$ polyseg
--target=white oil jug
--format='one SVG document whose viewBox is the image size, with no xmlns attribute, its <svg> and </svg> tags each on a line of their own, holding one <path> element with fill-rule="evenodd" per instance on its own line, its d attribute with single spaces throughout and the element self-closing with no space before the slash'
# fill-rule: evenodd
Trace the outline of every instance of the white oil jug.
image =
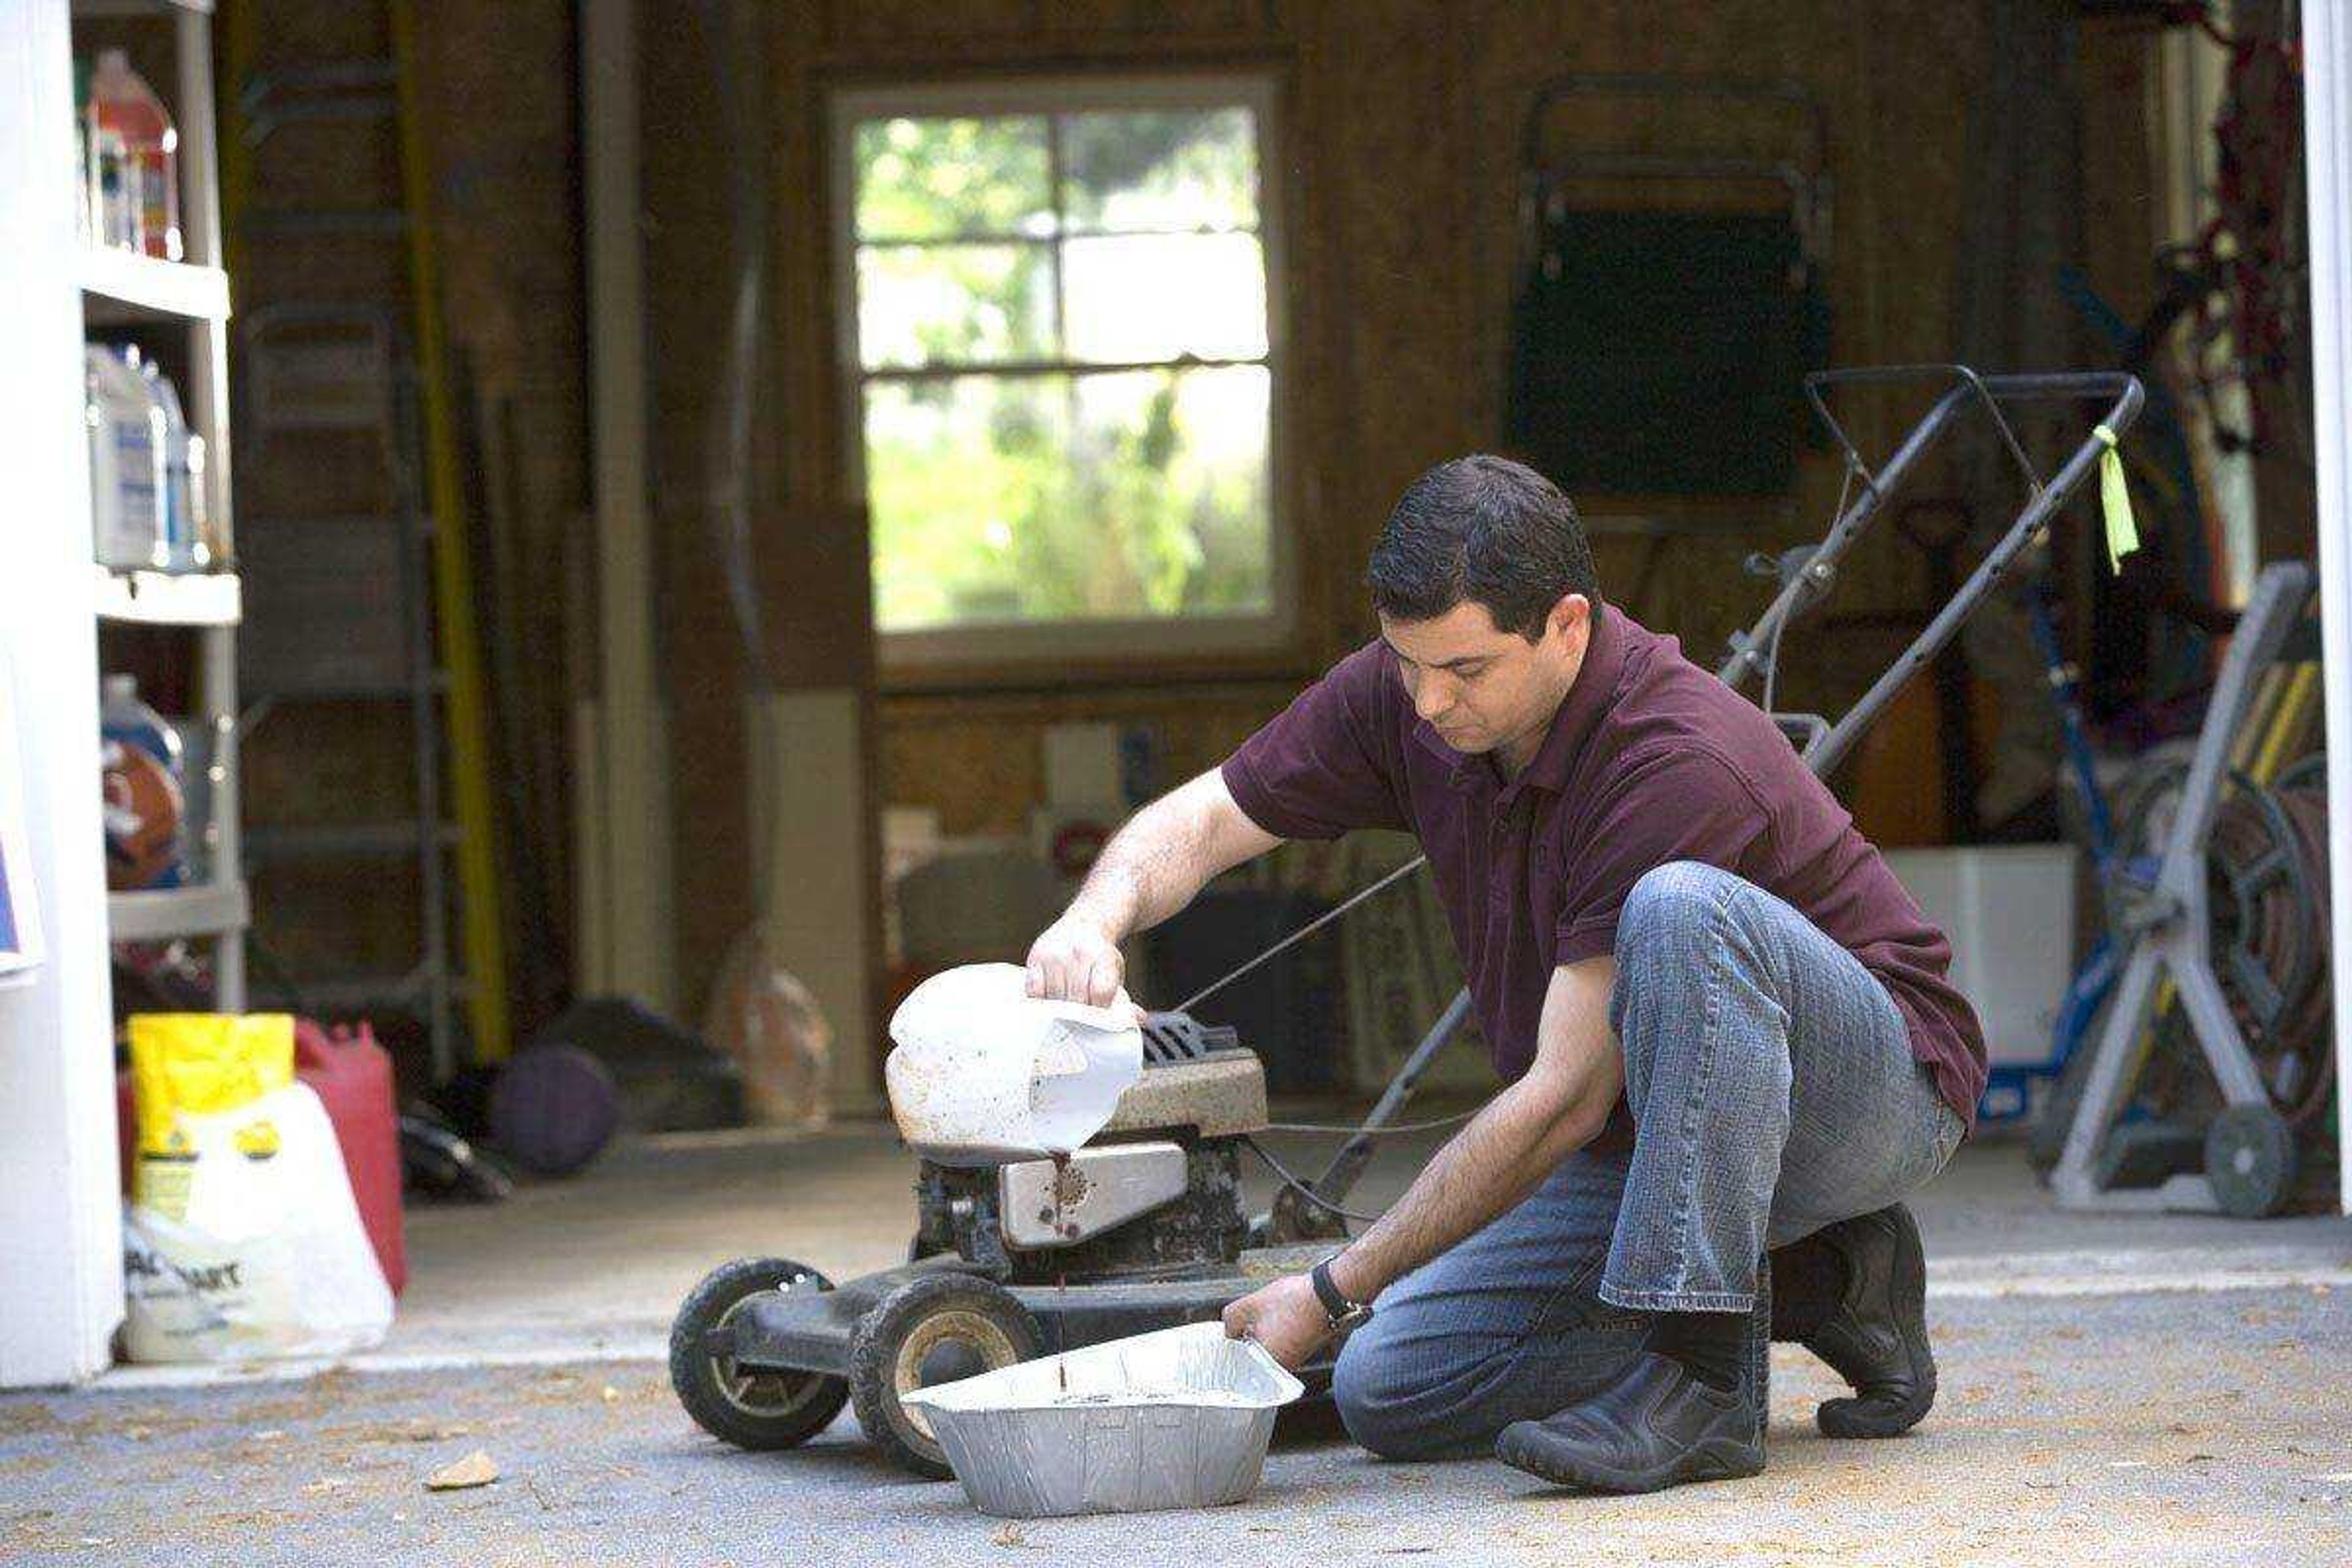
<svg viewBox="0 0 2352 1568">
<path fill-rule="evenodd" d="M 888 1029 L 895 1047 L 886 1060 L 886 1085 L 899 1134 L 919 1155 L 949 1165 L 992 1164 L 1071 1152 L 1108 1122 L 1121 1096 L 1141 1075 L 1142 1037 L 1129 1010 L 1032 998 L 1024 994 L 1024 970 L 1009 963 L 966 965 L 932 976 L 908 995 L 894 1015 Z"/>
</svg>

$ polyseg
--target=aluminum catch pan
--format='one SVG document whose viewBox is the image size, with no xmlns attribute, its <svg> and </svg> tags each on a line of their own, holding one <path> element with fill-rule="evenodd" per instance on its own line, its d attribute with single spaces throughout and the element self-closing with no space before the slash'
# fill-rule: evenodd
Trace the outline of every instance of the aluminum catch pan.
<svg viewBox="0 0 2352 1568">
<path fill-rule="evenodd" d="M 1017 1518 L 1210 1507 L 1239 1502 L 1257 1488 L 1277 1407 L 1300 1396 L 1304 1386 L 1255 1342 L 1229 1340 L 1219 1323 L 1196 1323 L 1098 1344 L 904 1394 L 901 1403 L 923 1408 L 973 1507 L 998 1517 Z"/>
</svg>

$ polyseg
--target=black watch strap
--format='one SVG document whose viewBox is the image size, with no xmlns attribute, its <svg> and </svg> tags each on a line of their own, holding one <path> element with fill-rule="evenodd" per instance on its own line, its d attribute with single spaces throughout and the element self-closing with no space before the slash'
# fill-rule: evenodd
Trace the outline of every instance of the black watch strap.
<svg viewBox="0 0 2352 1568">
<path fill-rule="evenodd" d="M 1319 1301 L 1334 1328 L 1367 1315 L 1369 1309 L 1363 1305 L 1350 1301 L 1339 1289 L 1330 1274 L 1328 1258 L 1311 1268 L 1309 1279 Z"/>
</svg>

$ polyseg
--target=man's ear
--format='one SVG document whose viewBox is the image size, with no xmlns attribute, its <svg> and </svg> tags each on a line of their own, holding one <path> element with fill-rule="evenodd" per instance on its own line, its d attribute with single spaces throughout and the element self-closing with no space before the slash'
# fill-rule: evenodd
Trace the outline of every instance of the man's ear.
<svg viewBox="0 0 2352 1568">
<path fill-rule="evenodd" d="M 1581 593 L 1570 592 L 1555 602 L 1547 617 L 1548 629 L 1563 637 L 1571 648 L 1580 648 L 1589 634 L 1591 623 L 1591 603 Z"/>
</svg>

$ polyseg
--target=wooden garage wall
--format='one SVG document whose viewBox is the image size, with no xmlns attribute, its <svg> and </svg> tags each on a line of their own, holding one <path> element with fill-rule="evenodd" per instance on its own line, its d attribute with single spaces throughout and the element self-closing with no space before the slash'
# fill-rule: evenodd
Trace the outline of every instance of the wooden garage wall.
<svg viewBox="0 0 2352 1568">
<path fill-rule="evenodd" d="M 838 498 L 842 464 L 822 138 L 827 92 L 840 84 L 923 81 L 975 72 L 1262 64 L 1284 81 L 1286 167 L 1268 197 L 1288 203 L 1296 491 L 1286 498 L 1302 562 L 1298 644 L 1275 663 L 1045 689 L 885 691 L 877 708 L 883 800 L 936 807 L 948 833 L 1018 829 L 1040 793 L 1040 731 L 1064 719 L 1132 718 L 1160 728 L 1170 779 L 1211 763 L 1320 667 L 1370 632 L 1360 584 L 1363 555 L 1398 490 L 1430 462 L 1496 443 L 1512 275 L 1518 123 L 1538 82 L 1570 69 L 1789 76 L 1809 83 L 1827 108 L 1837 206 L 1829 281 L 1839 363 L 1941 360 L 1948 352 L 1967 93 L 1981 49 L 1973 5 L 1834 0 L 807 0 L 734 16 L 726 45 L 762 60 L 774 237 L 757 493 L 801 552 L 864 551 L 855 530 L 820 539 L 804 521 Z M 646 184 L 665 643 L 677 772 L 679 996 L 700 997 L 723 944 L 749 916 L 751 891 L 743 837 L 741 673 L 699 500 L 725 301 L 723 157 L 759 155 L 717 138 L 707 27 L 721 5 L 650 0 L 645 8 Z M 2145 295 L 2144 34 L 2087 23 L 2082 77 L 2091 274 L 2126 312 Z M 1795 502 L 1748 536 L 1676 546 L 1639 614 L 1708 662 L 1760 598 L 1738 560 L 1817 532 L 1837 491 L 1835 465 L 1809 457 Z M 1901 615 L 1918 604 L 1919 564 L 1890 540 L 1852 563 L 1839 608 Z M 1849 689 L 1885 650 L 1848 637 L 1846 668 L 1797 682 Z M 1640 547 L 1609 540 L 1600 549 L 1604 591 L 1622 592 Z M 1908 415 L 1861 409 L 1856 437 L 1882 452 Z"/>
</svg>

